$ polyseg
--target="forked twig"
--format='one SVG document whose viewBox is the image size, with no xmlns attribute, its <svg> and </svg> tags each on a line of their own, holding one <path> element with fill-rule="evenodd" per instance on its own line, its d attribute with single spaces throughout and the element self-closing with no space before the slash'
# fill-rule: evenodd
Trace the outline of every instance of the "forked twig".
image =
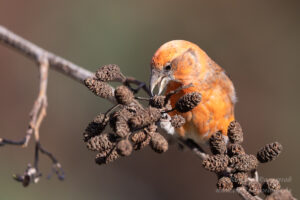
<svg viewBox="0 0 300 200">
<path fill-rule="evenodd" d="M 39 69 L 40 72 L 39 93 L 37 98 L 30 113 L 30 119 L 28 129 L 27 129 L 25 137 L 21 140 L 19 141 L 15 141 L 2 138 L 0 140 L 2 145 L 8 144 L 13 145 L 19 145 L 23 147 L 27 147 L 32 135 L 34 134 L 35 140 L 39 142 L 39 129 L 41 124 L 43 120 L 46 115 L 47 101 L 47 94 L 46 96 L 48 77 L 48 67 L 49 69 L 48 60 L 44 57 L 43 57 L 40 62 Z"/>
<path fill-rule="evenodd" d="M 43 148 L 40 143 L 40 132 L 39 132 L 41 124 L 46 116 L 47 110 L 47 89 L 48 79 L 49 63 L 46 56 L 39 57 L 39 93 L 37 98 L 30 113 L 30 118 L 29 125 L 24 138 L 20 141 L 16 141 L 5 139 L 0 139 L 2 145 L 8 144 L 13 145 L 18 145 L 23 147 L 27 147 L 32 136 L 34 134 L 35 144 L 34 163 L 33 167 L 29 164 L 23 175 L 14 175 L 15 180 L 22 182 L 24 186 L 28 186 L 30 182 L 34 182 L 34 183 L 38 182 L 39 178 L 41 174 L 38 167 L 39 159 L 39 152 L 43 153 L 49 157 L 53 163 L 53 172 L 55 172 L 60 180 L 64 180 L 64 173 L 62 169 L 60 164 L 54 156 Z"/>
<path fill-rule="evenodd" d="M 124 80 L 123 84 L 128 87 L 135 93 L 139 92 L 140 89 L 143 89 L 150 97 L 151 95 L 151 93 L 149 89 L 145 83 L 145 82 L 140 81 L 136 79 L 133 77 L 126 77 L 125 82 Z M 137 88 L 132 88 L 130 84 L 134 84 L 137 85 Z"/>
</svg>

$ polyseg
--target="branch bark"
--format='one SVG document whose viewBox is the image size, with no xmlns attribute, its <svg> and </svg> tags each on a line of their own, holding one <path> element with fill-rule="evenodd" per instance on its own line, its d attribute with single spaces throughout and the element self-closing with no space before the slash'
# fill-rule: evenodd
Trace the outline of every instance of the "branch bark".
<svg viewBox="0 0 300 200">
<path fill-rule="evenodd" d="M 93 73 L 71 62 L 52 53 L 46 50 L 41 48 L 25 39 L 17 35 L 6 28 L 0 25 L 0 42 L 12 48 L 22 54 L 26 56 L 38 64 L 40 63 L 42 58 L 45 57 L 49 63 L 49 67 L 58 71 L 69 77 L 70 77 L 81 83 L 88 77 L 93 76 Z"/>
</svg>

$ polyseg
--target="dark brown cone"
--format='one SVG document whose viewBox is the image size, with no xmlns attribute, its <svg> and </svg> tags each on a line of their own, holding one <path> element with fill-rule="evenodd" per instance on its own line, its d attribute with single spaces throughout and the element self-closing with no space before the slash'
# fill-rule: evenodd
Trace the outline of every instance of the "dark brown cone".
<svg viewBox="0 0 300 200">
<path fill-rule="evenodd" d="M 159 109 L 151 107 L 148 108 L 143 111 L 145 112 L 142 112 L 138 115 L 133 116 L 130 120 L 129 118 L 129 123 L 130 127 L 132 130 L 136 130 L 147 126 L 158 121 L 160 119 L 161 115 L 161 113 Z"/>
<path fill-rule="evenodd" d="M 133 148 L 131 143 L 126 139 L 124 139 L 118 142 L 116 147 L 119 154 L 123 156 L 129 156 L 132 152 Z"/>
<path fill-rule="evenodd" d="M 115 136 L 113 134 L 107 133 L 103 133 L 97 136 L 90 138 L 86 144 L 88 149 L 92 151 L 98 151 L 100 152 L 105 151 L 112 148 L 115 144 Z"/>
<path fill-rule="evenodd" d="M 86 142 L 91 138 L 95 136 L 100 134 L 103 130 L 103 127 L 97 123 L 93 122 L 90 122 L 86 128 L 84 133 L 83 134 L 83 138 L 84 142 Z"/>
<path fill-rule="evenodd" d="M 159 128 L 154 124 L 156 123 L 153 123 L 148 126 L 144 128 L 145 132 L 148 134 L 152 135 L 152 133 L 157 132 L 157 128 Z"/>
<path fill-rule="evenodd" d="M 151 136 L 151 140 L 150 145 L 153 150 L 158 153 L 162 153 L 167 151 L 168 149 L 168 143 L 166 139 L 160 134 L 156 132 L 152 132 Z"/>
<path fill-rule="evenodd" d="M 138 115 L 144 111 L 144 109 L 140 107 L 141 106 L 134 104 L 130 104 L 132 105 L 128 105 L 124 108 L 128 111 L 126 112 L 129 112 L 133 115 Z"/>
<path fill-rule="evenodd" d="M 245 154 L 245 152 L 243 148 L 240 144 L 229 144 L 227 150 L 227 152 L 230 157 L 238 155 Z"/>
<path fill-rule="evenodd" d="M 231 179 L 234 184 L 236 187 L 241 186 L 246 184 L 248 178 L 248 174 L 244 172 L 239 172 L 232 174 L 232 175 Z"/>
<path fill-rule="evenodd" d="M 150 106 L 161 109 L 162 108 L 165 106 L 165 101 L 166 97 L 164 96 L 160 96 L 156 95 L 152 97 L 149 102 Z"/>
<path fill-rule="evenodd" d="M 267 180 L 263 182 L 262 186 L 262 190 L 265 195 L 269 195 L 274 192 L 278 190 L 280 190 L 281 186 L 278 180 L 276 179 L 274 179 L 270 178 L 272 179 L 267 179 Z"/>
<path fill-rule="evenodd" d="M 122 105 L 120 109 L 117 111 L 111 113 L 110 116 L 110 125 L 115 131 L 116 125 L 116 121 L 120 118 L 125 119 L 123 120 L 127 121 L 132 117 L 136 115 L 137 115 L 138 110 L 134 110 L 135 107 L 133 106 L 124 106 Z"/>
<path fill-rule="evenodd" d="M 123 81 L 125 78 L 123 74 L 122 74 L 120 69 L 119 66 L 118 66 L 114 64 L 108 64 L 110 65 L 105 65 L 99 68 L 96 72 L 96 76 L 99 80 L 104 82 L 109 81 Z"/>
<path fill-rule="evenodd" d="M 110 116 L 110 126 L 119 137 L 123 137 L 127 136 L 130 132 L 129 125 L 128 127 L 128 122 L 129 118 L 134 117 L 132 116 L 138 115 L 140 109 L 136 109 L 136 107 L 134 106 L 124 106 L 119 110 L 117 111 L 112 113 Z"/>
<path fill-rule="evenodd" d="M 128 125 L 124 118 L 120 117 L 118 117 L 116 121 L 115 127 L 115 131 L 116 135 L 118 135 L 120 137 L 125 137 L 130 134 L 130 130 Z"/>
<path fill-rule="evenodd" d="M 112 162 L 119 158 L 120 156 L 117 151 L 118 150 L 114 149 L 109 152 L 101 152 L 96 155 L 95 162 L 100 165 L 103 164 L 107 164 Z"/>
<path fill-rule="evenodd" d="M 151 123 L 150 121 L 150 117 L 145 113 L 147 112 L 142 112 L 140 115 L 136 115 L 129 119 L 128 123 L 131 129 L 132 130 L 136 130 L 144 127 L 150 124 Z"/>
<path fill-rule="evenodd" d="M 265 200 L 295 200 L 297 199 L 293 197 L 290 191 L 286 189 L 281 189 L 283 190 L 278 190 L 274 192 L 270 195 L 265 198 Z"/>
<path fill-rule="evenodd" d="M 109 119 L 110 118 L 105 115 L 106 114 L 101 113 L 97 115 L 93 120 L 93 122 L 101 124 L 103 123 L 107 123 L 104 125 L 106 126 Z"/>
<path fill-rule="evenodd" d="M 106 164 L 110 163 L 114 161 L 120 157 L 120 156 L 116 149 L 115 149 L 111 151 L 108 155 L 106 159 Z"/>
<path fill-rule="evenodd" d="M 217 189 L 222 191 L 227 192 L 231 191 L 233 188 L 233 184 L 230 178 L 226 177 L 223 177 L 219 179 L 217 183 Z"/>
<path fill-rule="evenodd" d="M 277 142 L 273 142 L 273 143 L 268 144 L 261 148 L 257 154 L 257 156 L 258 160 L 262 163 L 268 162 L 276 159 L 280 154 L 283 148 L 281 144 Z"/>
<path fill-rule="evenodd" d="M 109 118 L 107 117 L 103 114 L 98 114 L 90 124 L 89 122 L 89 124 L 85 130 L 84 134 L 83 132 L 84 142 L 86 142 L 91 138 L 97 135 L 101 134 L 101 133 L 105 128 L 108 122 Z"/>
<path fill-rule="evenodd" d="M 209 157 L 204 160 L 203 160 L 202 164 L 204 168 L 212 172 L 218 172 L 216 173 L 226 170 L 227 167 L 229 162 L 229 157 L 227 155 L 219 154 L 217 155 L 209 156 Z"/>
<path fill-rule="evenodd" d="M 95 162 L 100 165 L 103 164 L 105 164 L 107 155 L 109 153 L 105 152 L 101 152 L 97 154 L 95 158 Z"/>
<path fill-rule="evenodd" d="M 159 109 L 152 107 L 150 107 L 146 109 L 147 112 L 150 117 L 150 119 L 152 123 L 156 122 L 160 119 L 161 115 L 161 111 Z"/>
<path fill-rule="evenodd" d="M 236 143 L 238 144 L 243 142 L 243 132 L 240 124 L 236 121 L 232 121 L 228 127 L 228 137 L 230 142 L 232 143 Z"/>
<path fill-rule="evenodd" d="M 113 88 L 106 83 L 96 79 L 92 77 L 91 77 L 84 80 L 85 85 L 87 86 L 89 90 L 91 90 L 94 94 L 103 98 L 107 98 L 115 96 L 114 95 L 114 93 Z"/>
<path fill-rule="evenodd" d="M 131 135 L 131 141 L 133 142 L 133 146 L 134 150 L 139 150 L 143 148 L 148 145 L 149 145 L 151 138 L 148 134 L 146 134 L 144 130 L 139 130 L 141 131 L 136 132 Z"/>
<path fill-rule="evenodd" d="M 171 125 L 175 128 L 179 128 L 185 124 L 185 118 L 184 118 L 180 115 L 175 115 L 171 117 Z"/>
<path fill-rule="evenodd" d="M 134 101 L 134 96 L 132 92 L 128 89 L 128 87 L 122 85 L 120 86 L 115 89 L 115 93 L 114 94 L 116 99 L 118 103 L 124 105 L 128 105 Z"/>
<path fill-rule="evenodd" d="M 144 128 L 144 129 L 134 133 L 131 136 L 131 140 L 133 144 L 134 150 L 139 150 L 150 144 L 151 137 L 150 134 L 151 134 L 157 130 L 157 126 L 154 124 L 152 124 L 148 126 Z"/>
<path fill-rule="evenodd" d="M 261 184 L 259 182 L 255 181 L 248 181 L 246 185 L 246 190 L 247 188 L 248 192 L 254 196 L 256 196 L 260 194 L 261 192 Z"/>
<path fill-rule="evenodd" d="M 146 112 L 144 112 L 140 115 L 138 115 L 131 117 L 133 118 L 130 118 L 128 123 L 132 131 L 133 130 L 137 130 L 142 128 L 150 124 L 151 123 L 149 115 L 146 114 Z"/>
<path fill-rule="evenodd" d="M 201 94 L 197 92 L 194 92 L 186 94 L 183 96 L 176 102 L 175 107 L 178 112 L 184 113 L 190 111 L 194 108 L 200 103 L 201 99 Z"/>
<path fill-rule="evenodd" d="M 234 168 L 236 171 L 247 172 L 257 168 L 258 162 L 255 156 L 253 155 L 242 154 L 240 155 L 234 156 L 231 158 L 230 159 L 230 167 Z"/>
<path fill-rule="evenodd" d="M 145 130 L 141 130 L 137 132 L 136 132 L 131 135 L 131 139 L 134 144 L 143 142 L 146 138 L 147 136 L 147 134 L 143 131 Z"/>
<path fill-rule="evenodd" d="M 210 137 L 209 142 L 210 147 L 211 151 L 214 155 L 219 154 L 224 154 L 226 151 L 226 145 L 225 141 L 221 132 L 217 132 L 215 133 Z"/>
</svg>

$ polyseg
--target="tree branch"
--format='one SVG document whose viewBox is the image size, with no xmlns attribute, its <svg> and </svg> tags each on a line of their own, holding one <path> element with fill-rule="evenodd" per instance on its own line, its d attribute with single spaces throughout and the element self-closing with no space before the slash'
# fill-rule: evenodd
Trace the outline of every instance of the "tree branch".
<svg viewBox="0 0 300 200">
<path fill-rule="evenodd" d="M 43 49 L 23 38 L 17 35 L 4 27 L 0 25 L 0 42 L 1 42 L 17 51 L 22 54 L 26 56 L 34 61 L 39 64 L 42 58 L 45 57 L 49 62 L 49 67 L 54 69 L 82 83 L 88 77 L 93 76 L 93 73 L 71 62 L 52 53 Z"/>
<path fill-rule="evenodd" d="M 262 199 L 256 196 L 252 196 L 245 188 L 246 187 L 239 187 L 234 190 L 244 199 L 247 200 L 262 200 Z"/>
</svg>

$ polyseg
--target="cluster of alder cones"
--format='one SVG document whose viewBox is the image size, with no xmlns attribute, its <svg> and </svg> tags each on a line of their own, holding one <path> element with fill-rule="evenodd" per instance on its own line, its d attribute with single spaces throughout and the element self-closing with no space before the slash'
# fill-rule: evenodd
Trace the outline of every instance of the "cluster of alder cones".
<svg viewBox="0 0 300 200">
<path fill-rule="evenodd" d="M 85 85 L 96 95 L 105 98 L 114 98 L 117 104 L 106 113 L 102 113 L 95 117 L 89 124 L 84 133 L 84 140 L 89 150 L 98 152 L 95 159 L 97 164 L 106 164 L 111 162 L 122 156 L 129 156 L 133 150 L 140 150 L 149 144 L 156 153 L 162 153 L 168 150 L 168 141 L 157 130 L 157 123 L 165 116 L 164 114 L 172 110 L 169 100 L 171 96 L 178 91 L 174 91 L 167 96 L 155 96 L 149 99 L 149 105 L 146 109 L 139 103 L 131 90 L 128 86 L 122 85 L 114 89 L 106 83 L 109 81 L 118 81 L 125 84 L 126 78 L 120 71 L 119 67 L 115 65 L 107 65 L 102 67 L 96 72 L 94 77 L 91 77 L 85 80 Z M 191 93 L 182 97 L 177 103 L 175 109 L 182 113 L 192 110 L 201 100 L 201 93 Z M 179 115 L 176 115 L 171 118 L 171 123 L 173 127 L 179 127 L 185 123 L 184 118 Z M 109 132 L 104 132 L 108 123 L 112 130 Z"/>
<path fill-rule="evenodd" d="M 93 121 L 89 123 L 83 134 L 84 140 L 88 149 L 97 152 L 95 160 L 97 164 L 107 164 L 123 156 L 128 156 L 135 150 L 139 150 L 149 145 L 156 153 L 162 153 L 168 151 L 168 141 L 157 130 L 157 124 L 166 117 L 166 113 L 176 109 L 177 111 L 182 113 L 190 111 L 200 103 L 201 99 L 201 93 L 189 93 L 180 98 L 172 110 L 169 100 L 172 95 L 178 92 L 181 88 L 171 92 L 165 96 L 155 96 L 148 98 L 149 104 L 147 108 L 143 107 L 139 102 L 139 97 L 134 97 L 134 91 L 126 81 L 127 79 L 121 72 L 117 65 L 106 65 L 99 68 L 93 77 L 85 79 L 85 85 L 96 95 L 106 99 L 114 100 L 117 104 L 105 113 L 101 113 L 95 117 Z M 217 188 L 222 191 L 230 191 L 243 186 L 253 197 L 257 196 L 262 192 L 266 195 L 266 199 L 294 199 L 288 190 L 282 190 L 278 180 L 270 178 L 265 180 L 261 183 L 254 176 L 259 162 L 263 163 L 271 161 L 278 157 L 282 149 L 282 145 L 276 142 L 265 145 L 255 156 L 246 154 L 241 144 L 243 141 L 243 134 L 241 126 L 238 122 L 232 121 L 228 128 L 228 143 L 220 132 L 213 134 L 209 141 L 209 144 L 212 155 L 207 155 L 202 164 L 204 168 L 217 174 L 218 178 L 217 184 Z M 178 128 L 185 123 L 185 119 L 178 114 L 170 118 L 170 123 L 174 128 Z M 123 84 L 115 89 L 108 84 L 112 80 Z M 112 129 L 106 132 L 108 126 Z"/>
<path fill-rule="evenodd" d="M 244 149 L 241 144 L 243 141 L 243 132 L 241 126 L 238 122 L 234 121 L 230 123 L 228 130 L 228 138 L 229 142 L 226 142 L 220 132 L 213 134 L 209 140 L 209 145 L 213 155 L 208 156 L 202 163 L 205 169 L 206 169 L 217 174 L 218 178 L 217 185 L 217 189 L 221 191 L 230 191 L 239 187 L 245 187 L 248 192 L 253 196 L 257 196 L 262 192 L 268 197 L 265 199 L 275 199 L 280 196 L 285 195 L 292 196 L 288 190 L 280 190 L 281 186 L 278 180 L 272 178 L 264 180 L 261 184 L 255 174 L 259 163 L 264 163 L 272 161 L 278 157 L 282 150 L 282 145 L 277 142 L 271 143 L 266 145 L 258 151 L 257 155 L 246 154 Z"/>
</svg>

